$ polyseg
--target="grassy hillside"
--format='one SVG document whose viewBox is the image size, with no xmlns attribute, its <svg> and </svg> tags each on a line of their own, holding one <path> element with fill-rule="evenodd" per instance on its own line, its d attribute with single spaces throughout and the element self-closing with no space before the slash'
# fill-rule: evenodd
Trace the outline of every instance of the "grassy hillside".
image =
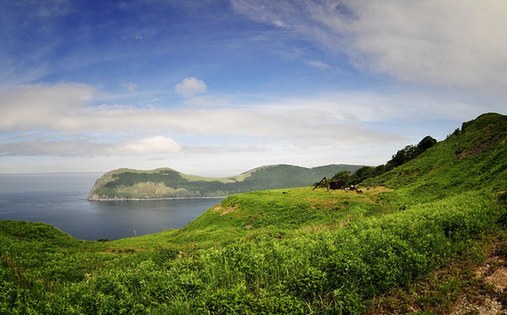
<svg viewBox="0 0 507 315">
<path fill-rule="evenodd" d="M 496 114 L 485 114 L 472 121 L 465 123 L 444 141 L 438 143 L 418 158 L 407 163 L 371 181 L 381 183 L 395 189 L 402 188 L 404 192 L 413 196 L 413 200 L 418 202 L 437 199 L 442 197 L 467 191 L 480 190 L 489 193 L 498 193 L 503 194 L 507 189 L 507 116 Z"/>
<path fill-rule="evenodd" d="M 488 114 L 466 124 L 447 139 L 406 164 L 370 181 L 370 187 L 363 185 L 363 193 L 340 191 L 312 190 L 308 187 L 244 193 L 229 197 L 184 228 L 110 242 L 77 241 L 46 225 L 8 221 L 0 222 L 0 313 L 135 314 L 358 314 L 371 311 L 394 290 L 409 288 L 428 277 L 441 286 L 440 295 L 425 295 L 416 310 L 449 314 L 450 308 L 460 297 L 460 282 L 445 283 L 445 277 L 433 278 L 432 273 L 459 260 L 458 268 L 485 259 L 484 245 L 494 235 L 499 243 L 497 253 L 507 260 L 507 155 L 506 148 L 507 132 L 505 116 Z M 403 313 L 390 304 L 388 313 Z M 425 294 L 421 290 L 408 295 Z M 402 311 L 414 310 L 413 305 Z M 499 300 L 507 299 L 499 293 Z"/>
<path fill-rule="evenodd" d="M 313 168 L 306 168 L 289 165 L 274 165 L 257 168 L 233 177 L 223 178 L 208 178 L 184 174 L 168 168 L 145 171 L 126 169 L 121 169 L 109 172 L 99 178 L 90 193 L 89 199 L 94 200 L 121 199 L 146 199 L 180 197 L 222 197 L 241 192 L 270 189 L 295 187 L 309 185 L 325 176 L 329 177 L 338 172 L 346 170 L 353 171 L 357 170 L 361 166 L 349 165 L 330 165 Z"/>
</svg>

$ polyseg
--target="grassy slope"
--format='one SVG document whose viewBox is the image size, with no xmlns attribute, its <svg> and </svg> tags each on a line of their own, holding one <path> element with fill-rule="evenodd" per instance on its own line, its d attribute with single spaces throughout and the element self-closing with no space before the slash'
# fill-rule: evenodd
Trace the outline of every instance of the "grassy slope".
<svg viewBox="0 0 507 315">
<path fill-rule="evenodd" d="M 334 191 L 328 192 L 324 189 L 315 191 L 310 187 L 274 190 L 245 193 L 229 197 L 218 205 L 207 211 L 194 221 L 179 230 L 170 230 L 134 238 L 130 238 L 111 242 L 110 246 L 117 246 L 136 249 L 147 249 L 156 244 L 182 250 L 201 248 L 218 247 L 238 241 L 247 241 L 297 236 L 302 232 L 314 232 L 332 230 L 350 223 L 362 217 L 380 215 L 393 211 L 380 199 L 379 194 L 387 190 L 383 187 L 367 190 L 364 194 L 348 193 L 344 191 Z"/>
<path fill-rule="evenodd" d="M 108 313 L 221 313 L 357 313 L 363 311 L 364 302 L 398 287 L 406 287 L 422 276 L 470 252 L 469 247 L 483 236 L 498 228 L 496 224 L 502 214 L 505 222 L 505 206 L 498 202 L 505 199 L 507 168 L 506 136 L 507 130 L 504 116 L 486 115 L 469 125 L 460 133 L 437 145 L 415 160 L 374 180 L 394 190 L 381 187 L 358 194 L 340 191 L 330 193 L 303 188 L 246 193 L 230 197 L 184 228 L 140 237 L 103 243 L 76 241 L 47 226 L 7 221 L 0 223 L 0 313 L 37 311 L 42 313 L 61 312 Z"/>
<path fill-rule="evenodd" d="M 506 162 L 507 152 L 507 116 L 495 114 L 484 114 L 470 124 L 464 123 L 464 129 L 432 147 L 420 157 L 374 180 L 395 188 L 403 188 L 404 192 L 412 195 L 414 201 L 418 202 L 437 198 L 469 190 L 482 190 L 493 193 L 505 190 L 507 186 L 507 166 Z"/>
<path fill-rule="evenodd" d="M 340 171 L 346 170 L 355 171 L 361 166 L 345 165 L 331 165 L 313 168 L 306 168 L 289 165 L 273 165 L 262 167 L 246 172 L 234 177 L 222 178 L 207 178 L 184 174 L 168 168 L 145 171 L 122 169 L 109 172 L 98 179 L 90 194 L 90 199 L 125 198 L 138 198 L 143 199 L 177 197 L 197 197 L 226 196 L 234 193 L 257 190 L 304 186 L 309 185 L 325 176 L 329 177 Z"/>
</svg>

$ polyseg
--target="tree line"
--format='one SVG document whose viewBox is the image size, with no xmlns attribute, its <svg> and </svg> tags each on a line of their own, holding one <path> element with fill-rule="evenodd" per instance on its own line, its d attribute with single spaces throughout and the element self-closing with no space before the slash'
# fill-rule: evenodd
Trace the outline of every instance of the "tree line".
<svg viewBox="0 0 507 315">
<path fill-rule="evenodd" d="M 345 171 L 339 172 L 332 177 L 331 181 L 340 183 L 342 189 L 343 188 L 358 184 L 369 178 L 372 178 L 378 176 L 406 163 L 420 155 L 437 143 L 437 140 L 430 136 L 426 136 L 416 145 L 407 145 L 402 149 L 397 151 L 387 163 L 375 167 L 367 166 L 362 167 L 355 172 Z"/>
</svg>

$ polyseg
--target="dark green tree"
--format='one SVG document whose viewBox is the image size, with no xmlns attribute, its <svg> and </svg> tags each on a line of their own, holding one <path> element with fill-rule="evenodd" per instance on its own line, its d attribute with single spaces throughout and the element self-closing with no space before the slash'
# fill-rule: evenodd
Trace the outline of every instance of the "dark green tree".
<svg viewBox="0 0 507 315">
<path fill-rule="evenodd" d="M 418 143 L 417 148 L 418 154 L 422 154 L 425 151 L 433 146 L 437 143 L 437 140 L 430 136 L 426 136 Z"/>
</svg>

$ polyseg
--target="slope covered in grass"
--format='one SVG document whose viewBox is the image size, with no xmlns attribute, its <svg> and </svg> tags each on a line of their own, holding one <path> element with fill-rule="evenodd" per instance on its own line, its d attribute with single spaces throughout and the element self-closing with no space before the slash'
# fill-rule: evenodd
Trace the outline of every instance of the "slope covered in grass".
<svg viewBox="0 0 507 315">
<path fill-rule="evenodd" d="M 472 245 L 491 233 L 507 228 L 506 194 L 506 170 L 507 164 L 505 116 L 489 114 L 480 117 L 413 160 L 371 181 L 385 186 L 363 187 L 363 193 L 319 190 L 312 191 L 311 187 L 246 193 L 229 197 L 184 228 L 140 237 L 102 243 L 77 241 L 47 226 L 37 226 L 42 232 L 32 233 L 30 225 L 10 221 L 0 223 L 0 297 L 0 313 L 58 313 L 117 314 L 126 313 L 191 314 L 358 314 L 366 310 L 369 301 L 396 288 L 406 287 L 421 277 L 464 255 L 470 255 Z"/>
<path fill-rule="evenodd" d="M 402 188 L 404 194 L 410 194 L 413 200 L 418 202 L 426 200 L 432 200 L 466 191 L 479 190 L 485 193 L 493 193 L 504 194 L 507 188 L 507 116 L 492 113 L 482 115 L 470 122 L 465 123 L 444 141 L 438 143 L 418 158 L 407 163 L 370 181 L 381 183 L 393 188 Z"/>
</svg>

